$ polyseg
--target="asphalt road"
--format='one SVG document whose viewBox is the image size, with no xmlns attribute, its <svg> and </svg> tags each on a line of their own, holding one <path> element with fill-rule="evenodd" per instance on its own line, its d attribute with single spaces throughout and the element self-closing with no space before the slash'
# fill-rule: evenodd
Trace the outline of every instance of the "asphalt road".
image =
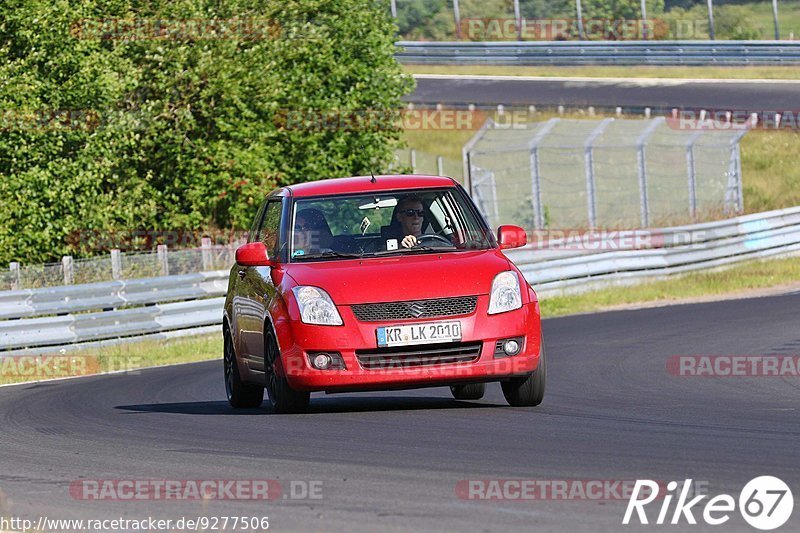
<svg viewBox="0 0 800 533">
<path fill-rule="evenodd" d="M 64 518 L 217 516 L 224 515 L 269 516 L 270 530 L 405 531 L 652 531 L 655 527 L 621 527 L 625 501 L 469 501 L 456 496 L 458 480 L 489 479 L 585 480 L 696 479 L 712 494 L 737 494 L 750 478 L 770 474 L 784 479 L 800 499 L 800 381 L 796 378 L 686 378 L 667 374 L 665 361 L 674 354 L 796 354 L 800 348 L 800 294 L 568 317 L 544 321 L 548 349 L 548 394 L 540 408 L 507 408 L 496 383 L 490 386 L 484 401 L 454 402 L 446 389 L 312 397 L 312 413 L 280 417 L 264 409 L 235 412 L 225 402 L 220 361 L 142 371 L 136 375 L 118 375 L 0 388 L 0 490 L 0 516 Z M 166 479 L 271 479 L 322 482 L 322 499 L 308 500 L 174 502 L 86 501 L 70 497 L 69 483 L 82 479 Z M 752 531 L 737 513 L 726 526 L 672 526 L 669 531 Z M 783 530 L 798 530 L 800 518 L 798 511 Z"/>
<path fill-rule="evenodd" d="M 455 76 L 416 76 L 417 88 L 406 100 L 422 104 L 462 105 L 466 104 L 491 105 L 588 106 L 613 108 L 619 106 L 629 110 L 650 107 L 654 109 L 698 109 L 744 111 L 757 113 L 791 111 L 796 115 L 800 107 L 800 82 L 771 81 L 766 83 L 742 81 L 728 82 L 713 81 L 693 82 L 678 80 L 627 79 L 607 80 L 577 79 L 525 79 L 512 77 L 492 79 Z"/>
</svg>

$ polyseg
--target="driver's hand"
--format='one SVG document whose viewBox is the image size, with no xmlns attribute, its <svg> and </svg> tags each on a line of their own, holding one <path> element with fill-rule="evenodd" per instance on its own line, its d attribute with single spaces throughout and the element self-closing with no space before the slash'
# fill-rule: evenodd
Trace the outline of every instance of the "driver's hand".
<svg viewBox="0 0 800 533">
<path fill-rule="evenodd" d="M 401 242 L 401 246 L 404 248 L 410 248 L 416 245 L 418 241 L 416 237 L 413 235 L 406 235 Z"/>
</svg>

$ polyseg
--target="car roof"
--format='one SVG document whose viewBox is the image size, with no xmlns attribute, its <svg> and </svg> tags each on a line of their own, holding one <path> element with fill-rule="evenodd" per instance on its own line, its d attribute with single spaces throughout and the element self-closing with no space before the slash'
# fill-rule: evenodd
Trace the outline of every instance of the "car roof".
<svg viewBox="0 0 800 533">
<path fill-rule="evenodd" d="M 383 192 L 400 189 L 453 187 L 457 184 L 452 178 L 440 176 L 420 175 L 380 175 L 375 177 L 374 184 L 371 176 L 365 176 L 341 178 L 326 179 L 287 186 L 293 196 L 301 197 L 355 193 Z"/>
</svg>

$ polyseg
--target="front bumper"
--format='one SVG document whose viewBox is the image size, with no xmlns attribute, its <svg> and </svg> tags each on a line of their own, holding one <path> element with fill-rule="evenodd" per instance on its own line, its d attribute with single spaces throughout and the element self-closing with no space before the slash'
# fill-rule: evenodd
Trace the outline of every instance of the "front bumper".
<svg viewBox="0 0 800 533">
<path fill-rule="evenodd" d="M 493 381 L 528 374 L 538 368 L 541 339 L 539 302 L 532 302 L 517 310 L 497 315 L 486 315 L 489 296 L 479 296 L 477 310 L 470 315 L 448 318 L 413 320 L 400 320 L 389 322 L 359 322 L 348 305 L 338 307 L 344 326 L 321 326 L 309 325 L 296 321 L 285 321 L 278 335 L 282 361 L 282 372 L 294 389 L 309 391 L 330 391 L 398 389 L 451 384 L 462 382 Z M 356 356 L 356 350 L 375 350 L 377 346 L 376 328 L 405 323 L 439 322 L 460 320 L 462 328 L 462 344 L 481 343 L 479 358 L 473 362 L 434 364 L 420 366 L 365 369 Z M 347 370 L 317 370 L 309 364 L 307 352 L 331 352 L 340 352 Z M 516 356 L 495 357 L 496 341 L 512 337 L 525 337 L 522 349 Z M 424 346 L 416 345 L 410 349 L 424 350 Z"/>
</svg>

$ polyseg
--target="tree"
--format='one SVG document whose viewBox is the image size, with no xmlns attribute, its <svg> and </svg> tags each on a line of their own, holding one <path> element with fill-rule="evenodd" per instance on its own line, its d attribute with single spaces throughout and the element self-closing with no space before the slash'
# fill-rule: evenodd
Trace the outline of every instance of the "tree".
<svg viewBox="0 0 800 533">
<path fill-rule="evenodd" d="M 401 131 L 394 123 L 384 122 L 380 128 L 290 128 L 281 118 L 294 109 L 310 114 L 357 114 L 367 111 L 390 116 L 413 84 L 393 58 L 395 28 L 386 9 L 371 0 L 228 0 L 222 5 L 210 0 L 86 0 L 77 4 L 66 0 L 5 0 L 0 5 L 0 193 L 0 262 L 56 260 L 62 254 L 90 255 L 97 242 L 76 237 L 130 229 L 205 229 L 249 226 L 255 207 L 275 185 L 377 171 L 390 162 Z"/>
</svg>

